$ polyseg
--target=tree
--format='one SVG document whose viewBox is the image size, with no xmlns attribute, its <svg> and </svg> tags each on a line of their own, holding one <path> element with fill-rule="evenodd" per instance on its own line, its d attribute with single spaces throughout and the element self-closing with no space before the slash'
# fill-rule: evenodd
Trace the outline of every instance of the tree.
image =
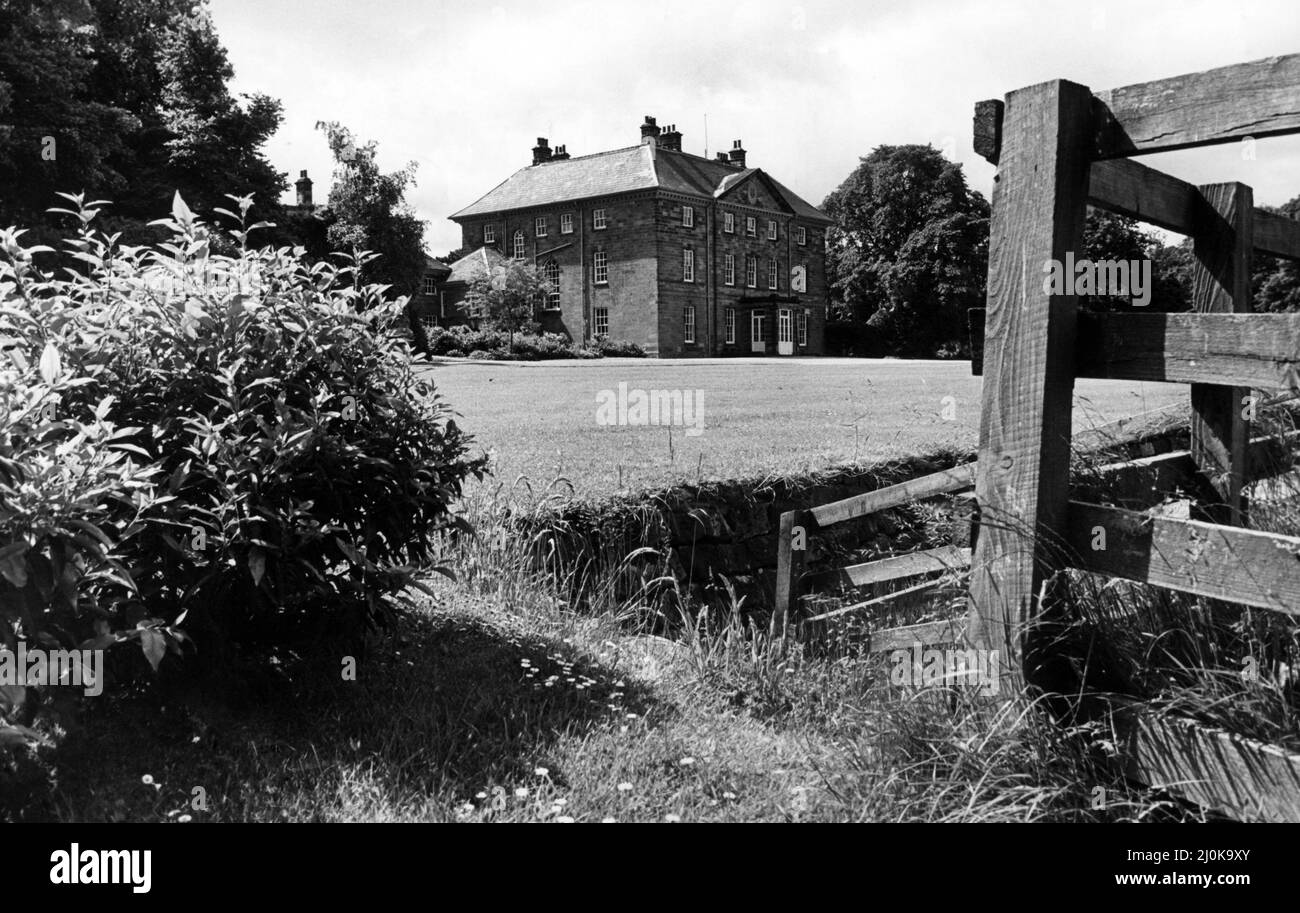
<svg viewBox="0 0 1300 913">
<path fill-rule="evenodd" d="M 204 210 L 228 204 L 224 194 L 255 195 L 255 217 L 275 221 L 282 212 L 278 198 L 287 186 L 284 175 L 274 170 L 260 150 L 281 121 L 280 103 L 260 94 L 236 101 L 226 87 L 234 74 L 202 0 L 0 0 L 0 125 L 0 182 L 0 222 L 51 226 L 45 209 L 58 204 L 57 191 L 81 192 L 113 203 L 97 224 L 124 232 L 124 243 L 145 243 L 160 237 L 158 229 L 145 227 L 152 215 L 168 206 L 176 190 Z"/>
<path fill-rule="evenodd" d="M 938 351 L 958 351 L 966 349 L 966 310 L 982 304 L 987 269 L 988 203 L 967 185 L 960 165 L 947 160 L 930 145 L 878 146 L 825 201 L 822 209 L 836 221 L 827 233 L 827 261 L 835 318 L 872 326 L 884 335 L 890 351 L 900 354 L 931 355 Z"/>
<path fill-rule="evenodd" d="M 92 92 L 94 63 L 91 54 L 94 36 L 93 11 L 87 3 L 74 1 L 49 3 L 44 0 L 0 0 L 0 225 L 49 226 L 44 210 L 57 202 L 54 192 L 88 190 L 98 196 L 124 188 L 128 178 L 114 167 L 113 158 L 139 123 L 130 110 L 95 99 Z"/>
<path fill-rule="evenodd" d="M 1271 257 L 1256 252 L 1252 274 L 1255 311 L 1272 313 L 1291 312 L 1300 312 L 1300 265 L 1297 261 Z M 1292 219 L 1300 219 L 1300 195 L 1279 207 L 1261 207 L 1274 213 Z"/>
<path fill-rule="evenodd" d="M 536 309 L 544 304 L 550 288 L 549 282 L 540 270 L 522 261 L 511 260 L 476 277 L 460 307 L 467 315 L 480 317 L 487 327 L 508 332 L 511 347 L 515 332 L 536 330 L 534 317 Z"/>
<path fill-rule="evenodd" d="M 424 222 L 418 219 L 405 198 L 406 189 L 414 184 L 415 163 L 411 162 L 398 171 L 387 174 L 381 173 L 377 164 L 377 144 L 373 141 L 359 146 L 351 131 L 336 122 L 318 122 L 317 128 L 324 132 L 336 163 L 335 172 L 324 217 L 328 225 L 327 234 L 331 249 L 345 251 L 369 250 L 381 255 L 365 267 L 363 282 L 391 285 L 398 295 L 414 295 L 425 272 Z"/>
<path fill-rule="evenodd" d="M 1153 234 L 1142 229 L 1138 220 L 1104 210 L 1094 209 L 1088 212 L 1083 235 L 1083 252 L 1078 260 L 1101 261 L 1151 262 L 1151 300 L 1144 310 L 1167 312 L 1182 311 L 1190 308 L 1190 278 L 1191 250 L 1187 244 L 1165 245 Z M 1133 306 L 1130 297 L 1094 295 L 1081 297 L 1079 306 L 1092 310 L 1130 310 Z"/>
</svg>

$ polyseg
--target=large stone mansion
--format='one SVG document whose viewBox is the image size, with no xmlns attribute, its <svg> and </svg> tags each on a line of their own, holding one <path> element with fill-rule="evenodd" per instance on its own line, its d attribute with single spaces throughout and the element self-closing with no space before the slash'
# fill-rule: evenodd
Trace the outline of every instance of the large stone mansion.
<svg viewBox="0 0 1300 913">
<path fill-rule="evenodd" d="M 578 157 L 539 138 L 530 166 L 522 168 L 483 197 L 449 217 L 461 226 L 464 247 L 472 251 L 449 269 L 441 264 L 426 279 L 421 310 L 435 314 L 442 325 L 465 321 L 457 305 L 474 275 L 507 257 L 535 264 L 549 280 L 551 292 L 539 319 L 544 330 L 582 341 L 601 335 L 642 345 L 650 354 L 667 357 L 743 354 L 793 355 L 822 354 L 828 299 L 823 239 L 829 218 L 759 168 L 748 167 L 741 143 L 712 159 L 681 151 L 682 134 L 672 126 L 662 130 L 652 117 L 645 117 L 639 145 Z"/>
</svg>

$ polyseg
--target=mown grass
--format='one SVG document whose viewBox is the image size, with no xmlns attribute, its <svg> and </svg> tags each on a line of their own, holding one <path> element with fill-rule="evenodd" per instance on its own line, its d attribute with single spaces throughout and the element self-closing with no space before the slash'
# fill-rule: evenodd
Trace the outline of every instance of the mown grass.
<svg viewBox="0 0 1300 913">
<path fill-rule="evenodd" d="M 464 415 L 460 422 L 495 459 L 498 480 L 525 476 L 536 486 L 565 477 L 584 498 L 653 489 L 683 483 L 776 475 L 802 475 L 851 463 L 872 463 L 946 449 L 973 449 L 978 439 L 981 378 L 971 376 L 969 362 L 826 359 L 768 360 L 762 363 L 734 360 L 612 360 L 575 363 L 445 364 L 425 370 L 443 395 Z M 620 382 L 632 389 L 703 390 L 703 433 L 688 437 L 682 428 L 597 425 L 597 391 L 618 389 Z M 1170 384 L 1080 380 L 1075 387 L 1075 431 L 1079 432 L 1122 418 L 1186 401 L 1186 389 Z"/>
</svg>

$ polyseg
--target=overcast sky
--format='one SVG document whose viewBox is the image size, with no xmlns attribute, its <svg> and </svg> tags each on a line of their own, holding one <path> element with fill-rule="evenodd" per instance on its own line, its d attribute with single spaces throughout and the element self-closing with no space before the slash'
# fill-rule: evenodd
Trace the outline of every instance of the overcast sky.
<svg viewBox="0 0 1300 913">
<path fill-rule="evenodd" d="M 267 149 L 274 165 L 294 179 L 301 168 L 310 170 L 321 203 L 328 189 L 331 163 L 317 120 L 340 120 L 364 140 L 376 139 L 385 171 L 416 161 L 418 185 L 408 196 L 426 226 L 429 250 L 434 256 L 460 245 L 459 229 L 445 218 L 531 162 L 531 148 L 540 135 L 578 155 L 636 144 L 644 114 L 678 126 L 685 150 L 702 154 L 716 152 L 743 138 L 750 166 L 761 167 L 816 205 L 878 144 L 931 143 L 964 165 L 970 184 L 989 196 L 994 170 L 970 149 L 973 103 L 1047 79 L 1068 78 L 1095 91 L 1300 50 L 1300 4 L 1295 0 L 1188 2 L 957 2 L 953 0 L 879 0 L 579 2 L 419 2 L 404 0 L 211 0 L 212 12 L 236 73 L 236 92 L 262 91 L 284 102 L 285 121 Z M 1144 157 L 1143 162 L 1197 183 L 1238 180 L 1254 186 L 1256 203 L 1279 204 L 1300 193 L 1300 136 L 1260 141 L 1250 161 L 1238 145 Z"/>
</svg>

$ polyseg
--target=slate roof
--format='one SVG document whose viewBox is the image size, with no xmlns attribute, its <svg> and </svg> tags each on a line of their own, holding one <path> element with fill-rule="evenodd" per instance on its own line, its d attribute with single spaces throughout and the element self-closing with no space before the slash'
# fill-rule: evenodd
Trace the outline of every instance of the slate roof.
<svg viewBox="0 0 1300 913">
<path fill-rule="evenodd" d="M 831 222 L 827 216 L 759 169 L 738 169 L 727 163 L 649 145 L 640 145 L 525 167 L 475 202 L 449 217 L 454 220 L 480 215 L 551 205 L 558 203 L 649 189 L 660 189 L 687 194 L 719 197 L 751 175 L 759 174 L 797 215 L 810 220 Z"/>
<path fill-rule="evenodd" d="M 426 255 L 425 258 L 425 273 L 435 275 L 444 276 L 451 272 L 451 267 L 442 261 Z"/>
</svg>

